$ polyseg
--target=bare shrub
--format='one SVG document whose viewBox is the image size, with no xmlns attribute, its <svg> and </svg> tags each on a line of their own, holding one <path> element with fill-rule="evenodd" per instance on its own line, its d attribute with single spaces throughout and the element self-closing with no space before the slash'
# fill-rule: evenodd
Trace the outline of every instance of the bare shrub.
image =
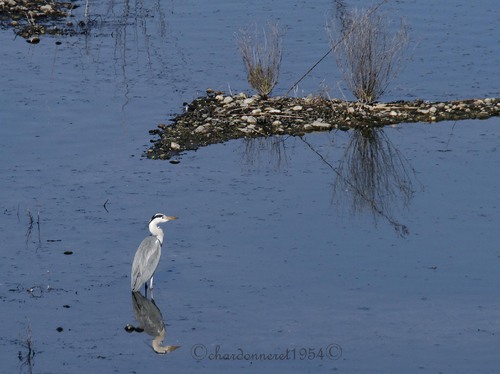
<svg viewBox="0 0 500 374">
<path fill-rule="evenodd" d="M 355 9 L 351 11 L 343 8 L 337 18 L 327 25 L 330 42 L 335 54 L 336 60 L 345 80 L 353 94 L 360 102 L 372 103 L 382 96 L 392 79 L 399 73 L 402 61 L 409 44 L 409 33 L 408 26 L 402 18 L 396 31 L 391 31 L 395 25 L 386 15 L 378 11 L 377 7 L 367 9 Z"/>
<path fill-rule="evenodd" d="M 262 97 L 266 98 L 272 91 L 278 81 L 280 66 L 282 57 L 283 41 L 283 33 L 277 23 L 270 23 L 259 32 L 257 25 L 241 30 L 237 33 L 237 42 L 247 74 L 247 79 L 249 83 Z"/>
</svg>

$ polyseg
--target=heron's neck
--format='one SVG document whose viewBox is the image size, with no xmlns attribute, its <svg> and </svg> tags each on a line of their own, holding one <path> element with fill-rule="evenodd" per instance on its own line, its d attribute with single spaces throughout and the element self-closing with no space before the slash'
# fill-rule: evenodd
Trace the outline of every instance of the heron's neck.
<svg viewBox="0 0 500 374">
<path fill-rule="evenodd" d="M 152 235 L 156 237 L 160 242 L 162 244 L 163 242 L 164 234 L 162 229 L 154 223 L 152 221 L 149 225 L 149 229 Z"/>
</svg>

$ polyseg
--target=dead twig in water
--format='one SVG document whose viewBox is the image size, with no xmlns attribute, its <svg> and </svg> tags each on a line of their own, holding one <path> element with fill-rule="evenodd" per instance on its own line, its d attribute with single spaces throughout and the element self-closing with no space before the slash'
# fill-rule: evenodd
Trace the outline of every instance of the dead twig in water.
<svg viewBox="0 0 500 374">
<path fill-rule="evenodd" d="M 28 208 L 26 211 L 29 220 L 27 230 L 25 235 L 26 237 L 26 247 L 28 247 L 28 244 L 32 234 L 34 224 L 36 223 L 37 226 L 38 234 L 38 245 L 41 246 L 41 231 L 40 226 L 41 228 L 40 221 L 40 214 L 38 211 L 37 216 L 37 220 L 35 223 L 35 221 L 32 214 Z"/>
<path fill-rule="evenodd" d="M 26 329 L 26 336 L 24 339 L 20 339 L 19 343 L 26 352 L 20 350 L 18 353 L 18 358 L 20 362 L 20 373 L 24 373 L 23 372 L 31 374 L 33 373 L 34 359 L 36 352 L 34 347 L 34 343 L 32 337 L 32 332 L 29 323 Z"/>
<path fill-rule="evenodd" d="M 29 221 L 28 223 L 28 227 L 26 233 L 26 246 L 28 246 L 28 243 L 32 233 L 33 225 L 34 222 L 33 217 L 29 209 L 27 209 L 26 212 L 28 216 Z"/>
<path fill-rule="evenodd" d="M 109 212 L 107 208 L 107 204 L 109 200 L 108 198 L 105 202 L 104 201 L 103 207 L 108 214 Z"/>
</svg>

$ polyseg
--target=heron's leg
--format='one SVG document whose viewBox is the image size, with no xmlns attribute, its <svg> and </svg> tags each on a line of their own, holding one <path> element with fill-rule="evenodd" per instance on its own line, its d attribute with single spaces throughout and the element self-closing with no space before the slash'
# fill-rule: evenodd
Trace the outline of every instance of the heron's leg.
<svg viewBox="0 0 500 374">
<path fill-rule="evenodd" d="M 153 296 L 153 275 L 150 280 L 150 287 L 151 299 L 152 301 L 154 297 Z"/>
</svg>

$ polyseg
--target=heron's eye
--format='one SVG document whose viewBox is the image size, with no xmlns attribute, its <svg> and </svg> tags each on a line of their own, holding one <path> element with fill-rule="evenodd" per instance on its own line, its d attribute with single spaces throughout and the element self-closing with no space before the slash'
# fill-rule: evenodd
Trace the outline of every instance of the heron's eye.
<svg viewBox="0 0 500 374">
<path fill-rule="evenodd" d="M 154 215 L 151 219 L 151 221 L 157 218 L 162 218 L 163 216 L 163 214 L 160 214 L 158 213 Z"/>
</svg>

